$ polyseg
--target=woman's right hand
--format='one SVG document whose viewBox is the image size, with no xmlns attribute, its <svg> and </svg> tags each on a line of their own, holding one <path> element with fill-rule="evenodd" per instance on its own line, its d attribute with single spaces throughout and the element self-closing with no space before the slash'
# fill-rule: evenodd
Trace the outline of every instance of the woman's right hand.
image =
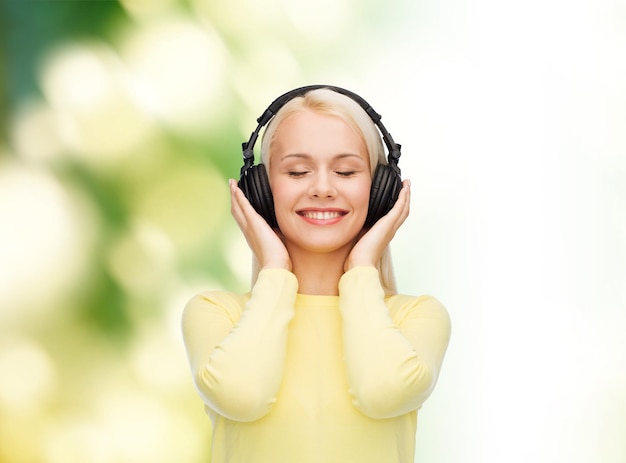
<svg viewBox="0 0 626 463">
<path fill-rule="evenodd" d="M 229 184 L 231 192 L 231 213 L 243 233 L 250 248 L 254 254 L 259 264 L 260 269 L 269 268 L 284 268 L 291 271 L 291 261 L 287 250 L 278 233 L 272 229 L 269 225 L 254 209 L 242 191 L 238 186 L 236 180 L 230 179 Z"/>
</svg>

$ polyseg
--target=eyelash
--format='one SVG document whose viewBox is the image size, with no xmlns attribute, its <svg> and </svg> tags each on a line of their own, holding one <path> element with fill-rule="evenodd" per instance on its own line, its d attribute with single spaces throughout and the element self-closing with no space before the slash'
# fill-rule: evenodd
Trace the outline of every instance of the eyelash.
<svg viewBox="0 0 626 463">
<path fill-rule="evenodd" d="M 288 174 L 291 177 L 298 178 L 303 176 L 308 172 L 306 171 L 289 171 Z"/>
<path fill-rule="evenodd" d="M 348 177 L 352 176 L 357 172 L 355 171 L 337 171 L 336 173 L 340 176 L 344 177 Z"/>
<path fill-rule="evenodd" d="M 302 177 L 308 173 L 308 171 L 288 171 L 289 176 L 294 178 L 298 178 Z M 341 177 L 349 177 L 353 176 L 356 172 L 357 171 L 336 171 L 336 174 L 340 176 Z"/>
</svg>

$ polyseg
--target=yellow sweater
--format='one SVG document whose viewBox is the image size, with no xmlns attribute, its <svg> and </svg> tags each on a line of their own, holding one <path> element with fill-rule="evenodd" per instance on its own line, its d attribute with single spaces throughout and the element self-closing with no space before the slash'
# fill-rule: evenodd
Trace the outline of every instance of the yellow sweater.
<svg viewBox="0 0 626 463">
<path fill-rule="evenodd" d="M 450 320 L 444 307 L 431 296 L 414 297 L 401 295 L 385 297 L 375 267 L 357 267 L 345 273 L 339 283 L 339 296 L 298 295 L 296 275 L 281 269 L 262 270 L 251 293 L 244 295 L 221 292 L 203 292 L 189 302 L 183 314 L 183 335 L 195 384 L 213 424 L 211 463 L 413 463 L 417 412 L 435 385 L 450 337 Z"/>
</svg>

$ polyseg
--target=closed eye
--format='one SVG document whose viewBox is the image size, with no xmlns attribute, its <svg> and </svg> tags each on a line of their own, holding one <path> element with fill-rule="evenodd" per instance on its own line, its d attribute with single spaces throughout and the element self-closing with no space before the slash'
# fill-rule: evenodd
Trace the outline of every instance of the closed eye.
<svg viewBox="0 0 626 463">
<path fill-rule="evenodd" d="M 287 172 L 290 177 L 292 177 L 296 178 L 301 177 L 307 174 L 309 172 L 307 171 L 289 171 Z"/>
<path fill-rule="evenodd" d="M 350 177 L 356 174 L 356 171 L 336 171 L 336 174 L 343 177 Z"/>
</svg>

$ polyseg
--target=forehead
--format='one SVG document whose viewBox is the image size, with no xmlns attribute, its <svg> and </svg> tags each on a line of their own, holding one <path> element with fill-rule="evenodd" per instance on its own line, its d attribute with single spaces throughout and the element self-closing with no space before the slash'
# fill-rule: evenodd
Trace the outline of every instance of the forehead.
<svg viewBox="0 0 626 463">
<path fill-rule="evenodd" d="M 365 143 L 361 135 L 349 124 L 340 117 L 335 115 L 322 113 L 307 109 L 292 113 L 284 119 L 276 129 L 272 142 L 271 153 L 298 152 L 311 155 L 325 154 L 352 153 L 367 156 L 367 151 Z"/>
</svg>

